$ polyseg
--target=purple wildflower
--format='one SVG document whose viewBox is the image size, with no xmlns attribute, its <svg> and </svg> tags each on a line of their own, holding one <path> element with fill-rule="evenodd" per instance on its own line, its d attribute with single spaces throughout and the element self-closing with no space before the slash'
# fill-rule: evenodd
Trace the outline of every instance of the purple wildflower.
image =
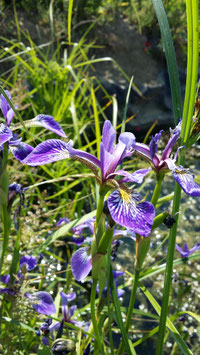
<svg viewBox="0 0 200 355">
<path fill-rule="evenodd" d="M 194 247 L 190 249 L 188 248 L 188 244 L 186 243 L 185 242 L 183 250 L 177 243 L 176 245 L 176 249 L 180 254 L 182 258 L 187 258 L 193 253 L 198 250 L 200 250 L 200 243 L 197 243 Z"/>
<path fill-rule="evenodd" d="M 173 131 L 171 129 L 171 136 L 165 148 L 162 153 L 162 155 L 160 158 L 157 154 L 157 146 L 159 141 L 161 137 L 162 131 L 156 134 L 152 139 L 149 145 L 149 148 L 146 144 L 140 143 L 135 143 L 134 149 L 146 160 L 150 163 L 152 167 L 157 173 L 162 172 L 166 172 L 171 171 L 173 177 L 181 187 L 186 194 L 192 196 L 200 196 L 200 186 L 194 182 L 194 177 L 189 171 L 189 169 L 186 169 L 181 166 L 177 167 L 175 164 L 178 156 L 178 151 L 183 147 L 179 147 L 174 157 L 171 157 L 172 153 L 172 149 L 177 142 L 180 137 L 181 127 L 181 120 Z"/>
<path fill-rule="evenodd" d="M 115 222 L 133 230 L 136 233 L 140 232 L 142 236 L 149 236 L 155 213 L 153 205 L 148 202 L 142 202 L 138 203 L 141 199 L 139 195 L 124 187 L 124 183 L 130 182 L 139 183 L 143 181 L 144 176 L 148 173 L 150 169 L 141 169 L 131 174 L 123 169 L 117 170 L 117 166 L 122 164 L 123 159 L 131 155 L 135 147 L 135 137 L 132 133 L 126 132 L 119 135 L 118 141 L 115 145 L 116 136 L 116 132 L 110 121 L 105 121 L 102 134 L 102 141 L 100 144 L 100 160 L 94 156 L 84 151 L 73 148 L 73 143 L 71 140 L 67 143 L 60 140 L 53 139 L 45 141 L 37 146 L 22 162 L 29 165 L 34 166 L 46 164 L 70 157 L 83 163 L 92 170 L 98 182 L 102 186 L 108 185 L 108 189 L 119 188 L 110 194 L 108 202 L 108 206 L 111 216 Z M 139 229 L 137 221 L 139 219 L 140 227 Z M 101 174 L 99 175 L 99 169 Z"/>
</svg>

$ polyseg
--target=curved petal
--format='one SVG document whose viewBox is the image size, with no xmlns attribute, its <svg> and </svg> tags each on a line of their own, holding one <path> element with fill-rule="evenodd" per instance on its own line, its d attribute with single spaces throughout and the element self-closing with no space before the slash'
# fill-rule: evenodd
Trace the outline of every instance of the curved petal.
<svg viewBox="0 0 200 355">
<path fill-rule="evenodd" d="M 193 175 L 189 173 L 188 169 L 184 169 L 184 168 L 180 166 L 181 167 L 175 167 L 177 168 L 172 171 L 172 174 L 174 178 L 181 187 L 186 194 L 190 196 L 197 197 L 199 197 L 200 195 L 200 185 L 199 185 L 194 181 L 194 177 Z"/>
<path fill-rule="evenodd" d="M 180 248 L 178 244 L 176 244 L 176 250 L 180 253 L 181 257 L 185 258 L 189 257 L 191 253 L 189 249 L 188 250 L 188 246 L 186 242 L 184 245 L 184 247 L 182 250 L 181 246 Z"/>
<path fill-rule="evenodd" d="M 50 139 L 43 142 L 37 146 L 33 150 L 22 162 L 23 163 L 28 165 L 35 166 L 47 164 L 53 162 L 64 159 L 69 158 L 69 154 L 68 149 L 70 142 L 66 143 L 60 140 L 54 139 Z"/>
<path fill-rule="evenodd" d="M 9 108 L 8 103 L 6 99 L 3 94 L 1 94 L 0 99 L 0 107 L 2 112 L 5 119 L 7 118 L 7 113 Z M 11 98 L 11 96 L 9 92 L 7 91 L 9 90 L 5 90 L 5 92 L 9 98 L 10 100 Z"/>
<path fill-rule="evenodd" d="M 67 305 L 68 302 L 74 300 L 76 298 L 76 294 L 77 293 L 73 292 L 69 294 L 65 294 L 64 292 L 60 292 L 60 295 L 62 300 L 62 304 L 63 306 Z"/>
<path fill-rule="evenodd" d="M 91 259 L 90 248 L 88 247 L 84 247 L 79 249 L 72 255 L 71 262 L 71 269 L 74 276 L 76 280 L 81 281 L 88 275 L 92 268 Z"/>
<path fill-rule="evenodd" d="M 200 250 L 200 243 L 197 243 L 195 246 L 190 249 L 190 252 L 191 254 L 197 250 Z"/>
<path fill-rule="evenodd" d="M 106 176 L 107 176 L 115 171 L 116 167 L 121 163 L 123 156 L 125 153 L 126 149 L 126 145 L 124 143 L 120 142 L 116 145 L 116 146 L 112 154 L 112 159 L 111 159 L 108 167 L 106 172 Z"/>
<path fill-rule="evenodd" d="M 64 223 L 68 224 L 70 222 L 68 218 L 66 217 L 64 217 L 60 219 L 59 220 L 55 225 L 58 226 L 66 224 Z"/>
<path fill-rule="evenodd" d="M 50 315 L 56 313 L 56 308 L 54 304 L 53 300 L 50 294 L 44 291 L 40 291 L 32 294 L 28 293 L 25 294 L 25 297 L 29 298 L 32 303 L 32 307 L 39 313 L 47 315 Z"/>
<path fill-rule="evenodd" d="M 109 120 L 106 120 L 104 123 L 103 129 L 102 132 L 102 142 L 106 151 L 112 153 L 113 151 L 116 138 L 116 132 L 114 128 Z"/>
<path fill-rule="evenodd" d="M 74 305 L 70 307 L 69 312 L 69 316 L 70 320 L 71 318 L 74 314 L 74 313 L 77 308 L 77 307 L 78 306 Z"/>
<path fill-rule="evenodd" d="M 125 177 L 119 182 L 134 182 L 140 184 L 143 182 L 143 178 L 148 174 L 151 169 L 152 168 L 147 168 L 149 169 L 140 169 L 134 172 L 135 173 L 130 173 L 124 170 L 119 170 L 112 174 L 110 174 L 106 177 L 111 179 L 114 178 L 116 175 L 123 176 Z"/>
<path fill-rule="evenodd" d="M 120 142 L 124 144 L 125 144 L 125 145 L 127 149 L 134 148 L 135 142 L 135 137 L 133 133 L 129 132 L 124 132 L 119 135 L 118 142 Z"/>
<path fill-rule="evenodd" d="M 158 143 L 161 137 L 163 131 L 162 129 L 159 133 L 155 134 L 155 135 L 151 140 L 149 146 L 152 160 L 154 160 L 154 157 L 157 152 L 157 149 Z"/>
<path fill-rule="evenodd" d="M 164 150 L 163 151 L 162 156 L 162 160 L 164 160 L 170 156 L 172 149 L 178 140 L 180 136 L 181 130 L 181 124 L 182 122 L 181 119 L 175 129 L 171 131 L 171 135 L 172 134 Z"/>
<path fill-rule="evenodd" d="M 100 161 L 96 157 L 91 154 L 78 149 L 74 149 L 72 146 L 72 141 L 69 141 L 68 146 L 68 151 L 71 157 L 75 159 L 79 160 L 79 159 L 88 166 L 91 162 L 93 164 L 100 169 Z"/>
<path fill-rule="evenodd" d="M 13 118 L 15 113 L 12 108 L 10 108 L 7 113 L 7 116 L 6 121 L 8 126 L 9 126 Z M 17 106 L 14 107 L 17 108 Z"/>
<path fill-rule="evenodd" d="M 138 203 L 141 199 L 140 195 L 136 193 L 123 190 L 121 188 L 116 190 L 110 194 L 107 201 L 109 210 L 112 218 L 117 223 L 123 226 L 132 230 L 142 236 L 147 237 L 151 233 L 151 229 L 153 222 L 155 214 L 154 206 L 150 203 L 145 201 L 145 202 Z"/>
<path fill-rule="evenodd" d="M 10 280 L 11 279 L 10 274 L 6 274 L 8 275 L 3 275 L 0 277 L 0 281 L 7 285 L 9 284 Z"/>
<path fill-rule="evenodd" d="M 134 147 L 134 150 L 139 153 L 142 157 L 150 163 L 153 163 L 155 167 L 157 167 L 160 161 L 160 160 L 155 152 L 154 157 L 153 161 L 152 162 L 152 157 L 150 149 L 146 144 L 140 143 L 136 143 Z"/>
<path fill-rule="evenodd" d="M 7 115 L 8 111 L 10 108 L 10 106 L 7 101 L 3 94 L 1 94 L 0 99 L 0 107 L 2 112 L 8 126 L 7 119 Z M 9 99 L 11 100 L 11 96 L 8 90 L 5 90 L 5 92 Z"/>
<path fill-rule="evenodd" d="M 104 181 L 106 178 L 107 172 L 109 168 L 110 164 L 112 164 L 113 160 L 113 155 L 111 153 L 107 152 L 103 143 L 102 141 L 100 144 L 100 158 L 101 170 L 102 180 Z"/>
<path fill-rule="evenodd" d="M 12 138 L 13 134 L 9 127 L 6 127 L 8 126 L 4 124 L 0 124 L 0 146 L 1 146 L 6 142 L 10 140 Z"/>
<path fill-rule="evenodd" d="M 41 126 L 53 132 L 62 137 L 66 137 L 66 135 L 65 133 L 60 126 L 55 120 L 52 116 L 41 114 L 40 114 L 36 116 L 36 117 L 29 121 L 33 126 Z"/>
<path fill-rule="evenodd" d="M 11 145 L 9 146 L 10 150 L 16 159 L 18 159 L 21 163 L 34 149 L 33 147 L 26 143 L 24 143 L 22 142 L 17 145 Z"/>
<path fill-rule="evenodd" d="M 24 255 L 24 256 L 20 258 L 19 265 L 20 269 L 23 265 L 26 265 L 28 271 L 30 271 L 34 269 L 36 267 L 37 263 L 37 258 L 33 256 L 28 255 Z"/>
</svg>

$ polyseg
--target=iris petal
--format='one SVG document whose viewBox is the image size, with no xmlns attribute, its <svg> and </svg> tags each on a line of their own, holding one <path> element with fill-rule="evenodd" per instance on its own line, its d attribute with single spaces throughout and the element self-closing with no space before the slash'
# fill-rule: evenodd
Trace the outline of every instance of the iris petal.
<svg viewBox="0 0 200 355">
<path fill-rule="evenodd" d="M 13 135 L 12 131 L 4 124 L 0 124 L 0 146 L 3 145 L 3 144 L 11 139 Z"/>
<path fill-rule="evenodd" d="M 88 275 L 92 268 L 91 259 L 91 254 L 89 253 L 89 249 L 91 248 L 85 247 L 79 249 L 72 255 L 71 262 L 71 269 L 74 276 L 76 280 L 80 281 L 82 280 Z"/>
<path fill-rule="evenodd" d="M 26 143 L 20 142 L 20 143 L 15 146 L 16 145 L 10 145 L 9 147 L 11 151 L 15 158 L 19 160 L 21 162 L 32 152 L 34 148 L 28 144 Z"/>
<path fill-rule="evenodd" d="M 37 263 L 37 258 L 33 256 L 28 255 L 24 255 L 24 256 L 20 258 L 19 264 L 20 268 L 24 265 L 28 266 L 27 267 L 27 270 L 30 271 L 34 269 L 36 267 Z"/>
<path fill-rule="evenodd" d="M 41 126 L 63 137 L 66 137 L 66 135 L 65 133 L 60 126 L 54 119 L 52 116 L 41 114 L 35 117 L 35 118 L 28 122 L 32 122 L 33 126 Z"/>
<path fill-rule="evenodd" d="M 178 140 L 180 136 L 181 130 L 181 125 L 182 121 L 180 120 L 178 124 L 173 131 L 172 129 L 171 132 L 171 136 L 164 150 L 163 151 L 162 156 L 162 160 L 164 160 L 170 156 L 172 149 Z"/>
<path fill-rule="evenodd" d="M 22 163 L 33 166 L 43 165 L 49 163 L 64 159 L 69 158 L 69 154 L 68 149 L 70 142 L 66 143 L 60 140 L 54 139 L 50 139 L 40 144 L 34 149 L 33 149 L 32 153 L 27 156 L 22 162 Z"/>
<path fill-rule="evenodd" d="M 113 173 L 114 174 L 109 174 L 107 177 L 111 179 L 115 178 L 116 175 L 123 176 L 125 177 L 119 182 L 133 182 L 141 184 L 142 183 L 144 178 L 148 173 L 151 169 L 151 168 L 148 169 L 140 169 L 134 172 L 135 173 L 130 173 L 124 170 L 119 170 Z"/>
<path fill-rule="evenodd" d="M 76 298 L 76 294 L 77 293 L 73 292 L 69 294 L 65 294 L 64 292 L 60 292 L 60 295 L 62 300 L 62 304 L 63 306 L 67 305 L 68 302 L 74 300 Z"/>
<path fill-rule="evenodd" d="M 159 133 L 155 134 L 155 135 L 151 140 L 149 146 L 152 160 L 154 160 L 154 157 L 157 152 L 157 149 L 158 143 L 161 137 L 163 131 L 162 129 Z"/>
<path fill-rule="evenodd" d="M 106 151 L 112 153 L 113 151 L 116 138 L 116 134 L 115 130 L 110 121 L 106 120 L 103 127 L 102 136 L 102 142 Z"/>
<path fill-rule="evenodd" d="M 134 150 L 139 153 L 142 157 L 150 163 L 152 163 L 152 154 L 150 149 L 146 144 L 142 143 L 136 143 L 134 146 Z M 159 165 L 160 160 L 155 152 L 154 156 L 153 163 L 155 167 Z"/>
<path fill-rule="evenodd" d="M 191 174 L 190 174 L 188 170 L 180 166 L 181 167 L 176 167 L 172 172 L 174 178 L 181 187 L 186 194 L 190 196 L 197 197 L 199 197 L 200 195 L 200 187 L 194 180 L 194 176 Z"/>
<path fill-rule="evenodd" d="M 140 234 L 142 236 L 147 237 L 151 233 L 151 229 L 153 222 L 155 213 L 154 206 L 150 203 L 145 201 L 145 202 L 138 203 L 141 199 L 140 195 L 133 192 L 131 193 L 121 189 L 117 189 L 109 195 L 107 202 L 108 206 L 111 216 L 115 222 L 123 226 L 132 230 L 136 233 Z"/>
<path fill-rule="evenodd" d="M 42 291 L 40 291 L 32 294 L 28 293 L 25 294 L 25 296 L 31 300 L 33 308 L 39 313 L 47 315 L 50 315 L 56 313 L 56 308 L 54 304 L 53 300 L 50 294 L 46 292 Z"/>
</svg>

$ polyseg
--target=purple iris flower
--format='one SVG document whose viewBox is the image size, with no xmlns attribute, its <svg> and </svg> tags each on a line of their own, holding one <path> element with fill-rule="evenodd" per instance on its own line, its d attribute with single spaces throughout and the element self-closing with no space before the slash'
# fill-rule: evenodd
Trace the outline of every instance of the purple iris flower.
<svg viewBox="0 0 200 355">
<path fill-rule="evenodd" d="M 162 171 L 164 172 L 171 171 L 173 177 L 181 187 L 186 194 L 192 196 L 200 196 L 200 186 L 194 182 L 194 177 L 189 171 L 189 169 L 186 169 L 181 166 L 176 166 L 175 163 L 178 156 L 178 151 L 183 147 L 179 147 L 174 157 L 171 157 L 172 150 L 174 146 L 177 142 L 180 137 L 181 129 L 181 119 L 180 121 L 174 130 L 171 130 L 171 136 L 167 144 L 162 153 L 162 155 L 160 158 L 157 154 L 157 147 L 163 131 L 161 131 L 154 136 L 148 146 L 142 143 L 135 143 L 134 149 L 146 160 L 150 163 L 153 169 L 158 173 Z"/>
<path fill-rule="evenodd" d="M 190 256 L 193 253 L 198 250 L 200 250 L 200 243 L 197 243 L 194 247 L 190 249 L 188 248 L 188 244 L 186 243 L 185 242 L 183 250 L 179 245 L 176 244 L 176 249 L 180 254 L 182 258 L 186 258 Z"/>
<path fill-rule="evenodd" d="M 65 292 L 60 292 L 60 294 L 62 302 L 62 319 L 59 323 L 59 321 L 55 322 L 52 325 L 52 319 L 48 319 L 41 325 L 40 330 L 42 331 L 43 335 L 42 341 L 45 345 L 49 345 L 49 341 L 47 336 L 50 334 L 52 340 L 54 340 L 53 330 L 54 331 L 60 331 L 60 329 L 64 326 L 64 322 L 70 323 L 75 325 L 78 327 L 84 326 L 85 322 L 75 321 L 77 320 L 72 319 L 72 318 L 77 307 L 75 305 L 70 307 L 69 308 L 68 303 L 76 298 L 76 294 L 74 292 L 67 294 L 63 293 Z"/>
<path fill-rule="evenodd" d="M 33 147 L 26 143 L 21 142 L 21 138 L 18 138 L 18 135 L 13 133 L 10 125 L 14 116 L 14 112 L 7 101 L 5 97 L 1 93 L 0 100 L 0 108 L 2 112 L 5 119 L 5 124 L 0 124 L 0 149 L 2 149 L 4 143 L 8 142 L 10 150 L 13 154 L 15 158 L 21 161 L 28 155 L 33 151 Z M 60 126 L 54 119 L 52 116 L 40 114 L 32 119 L 26 122 L 28 127 L 36 126 L 40 126 L 45 128 L 61 136 L 62 137 L 66 137 L 65 133 Z M 11 96 L 9 92 L 5 90 L 6 93 L 11 101 Z M 17 108 L 17 106 L 14 107 Z"/>
<path fill-rule="evenodd" d="M 19 265 L 18 277 L 19 281 L 15 281 L 12 287 L 1 288 L 0 290 L 0 294 L 4 294 L 15 295 L 18 291 L 19 293 L 20 285 L 20 281 L 22 282 L 24 278 L 23 276 L 22 269 L 22 268 L 26 267 L 26 270 L 29 271 L 33 270 L 37 265 L 37 259 L 33 256 L 27 255 L 25 255 L 20 258 Z M 7 285 L 9 285 L 10 281 L 11 278 L 9 274 L 1 276 L 1 282 L 2 282 Z"/>
<path fill-rule="evenodd" d="M 100 160 L 89 153 L 73 148 L 73 143 L 71 140 L 67 143 L 56 139 L 50 139 L 38 145 L 22 162 L 22 163 L 34 166 L 46 164 L 70 157 L 83 163 L 91 169 L 100 185 L 109 185 L 110 190 L 117 187 L 117 190 L 111 193 L 108 199 L 108 207 L 113 220 L 123 226 L 131 229 L 135 232 L 145 237 L 150 234 L 155 214 L 154 206 L 148 202 L 139 202 L 142 198 L 139 194 L 134 193 L 124 186 L 125 182 L 142 183 L 144 176 L 148 173 L 150 169 L 141 169 L 131 174 L 123 169 L 117 170 L 117 166 L 122 164 L 123 159 L 129 156 L 133 152 L 135 145 L 135 137 L 132 133 L 126 132 L 119 135 L 118 141 L 115 145 L 116 136 L 116 132 L 110 121 L 105 121 L 102 134 L 102 141 L 100 144 Z M 101 174 L 99 176 L 99 169 Z"/>
</svg>

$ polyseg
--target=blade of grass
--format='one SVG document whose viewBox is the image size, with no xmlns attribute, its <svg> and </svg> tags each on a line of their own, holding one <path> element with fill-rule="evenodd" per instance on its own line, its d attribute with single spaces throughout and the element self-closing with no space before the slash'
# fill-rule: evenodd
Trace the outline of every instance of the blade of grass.
<svg viewBox="0 0 200 355">
<path fill-rule="evenodd" d="M 68 9 L 68 36 L 69 46 L 71 43 L 71 30 L 72 14 L 73 4 L 73 0 L 69 0 Z"/>
<path fill-rule="evenodd" d="M 97 158 L 100 159 L 100 148 L 101 138 L 100 125 L 98 113 L 96 100 L 94 90 L 92 86 L 91 89 L 92 101 L 94 114 L 95 124 L 96 141 L 97 151 Z"/>
<path fill-rule="evenodd" d="M 113 299 L 114 306 L 115 308 L 118 325 L 121 331 L 125 347 L 128 355 L 131 354 L 136 355 L 136 353 L 132 344 L 132 343 L 128 337 L 127 331 L 125 329 L 122 318 L 120 307 L 120 305 L 116 289 L 116 287 L 114 279 L 112 270 L 112 266 L 110 264 L 110 277 L 109 275 L 110 281 L 110 287 Z"/>
<path fill-rule="evenodd" d="M 187 355 L 191 355 L 192 353 L 188 347 L 184 340 L 181 336 L 178 331 L 173 324 L 169 318 L 167 318 L 167 323 L 166 321 L 167 326 L 174 338 L 183 354 Z M 161 308 L 155 299 L 152 295 L 144 286 L 140 286 L 141 289 L 153 307 L 157 313 L 160 316 Z"/>
<path fill-rule="evenodd" d="M 125 125 L 127 113 L 128 108 L 128 104 L 131 90 L 133 82 L 133 76 L 132 76 L 130 81 L 126 97 L 124 112 L 122 121 L 121 132 L 122 134 L 125 130 Z"/>
<path fill-rule="evenodd" d="M 163 4 L 161 0 L 152 0 L 153 5 L 155 10 L 159 25 L 162 37 L 164 49 L 165 54 L 167 63 L 171 89 L 172 99 L 174 117 L 175 125 L 178 121 L 178 120 L 182 115 L 182 102 L 180 86 L 178 70 L 177 66 L 176 57 L 171 34 L 167 18 Z"/>
<path fill-rule="evenodd" d="M 186 144 L 189 136 L 193 117 L 195 99 L 196 95 L 197 85 L 198 71 L 199 49 L 199 36 L 198 13 L 198 1 L 196 0 L 192 1 L 186 0 L 187 20 L 188 36 L 187 61 L 187 75 L 185 95 L 183 114 L 182 124 L 181 131 L 181 137 L 185 145 Z"/>
</svg>

